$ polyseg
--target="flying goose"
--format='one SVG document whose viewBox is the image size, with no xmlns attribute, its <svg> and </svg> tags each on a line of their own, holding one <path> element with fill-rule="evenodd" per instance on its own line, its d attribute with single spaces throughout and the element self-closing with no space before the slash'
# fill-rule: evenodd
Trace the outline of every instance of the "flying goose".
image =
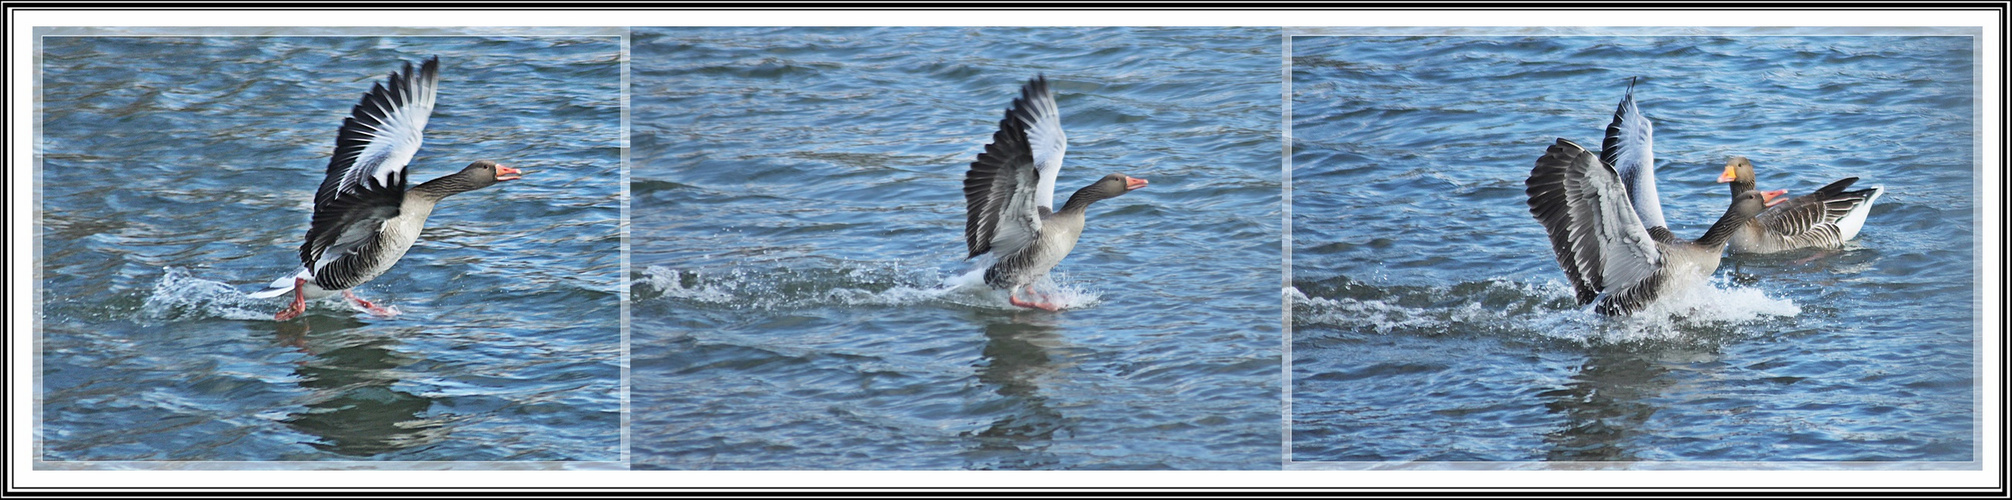
<svg viewBox="0 0 2012 500">
<path fill-rule="evenodd" d="M 1851 191 L 1845 191 L 1859 178 L 1850 177 L 1833 182 L 1811 193 L 1789 199 L 1778 205 L 1772 206 L 1741 226 L 1731 237 L 1728 244 L 1730 251 L 1737 253 L 1772 253 L 1804 248 L 1836 248 L 1857 235 L 1862 228 L 1873 203 L 1884 191 L 1883 186 Z M 1729 183 L 1733 196 L 1757 188 L 1752 162 L 1742 156 L 1735 156 L 1729 160 L 1717 182 Z"/>
<path fill-rule="evenodd" d="M 1032 283 L 1044 276 L 1072 250 L 1084 228 L 1086 209 L 1095 202 L 1119 196 L 1149 184 L 1146 180 L 1113 173 L 1075 192 L 1058 211 L 1052 207 L 1053 191 L 1067 145 L 1053 93 L 1042 74 L 1027 83 L 1001 119 L 999 129 L 965 174 L 964 189 L 967 205 L 966 239 L 969 259 L 989 254 L 996 258 L 983 274 L 986 285 L 1007 290 L 1010 304 L 1056 312 L 1061 308 L 1043 296 L 1036 301 L 1023 300 L 1015 294 L 1022 287 L 1035 296 Z"/>
<path fill-rule="evenodd" d="M 256 298 L 278 297 L 292 290 L 294 297 L 291 305 L 274 316 L 282 322 L 303 314 L 306 300 L 330 296 L 337 292 L 376 315 L 389 316 L 396 313 L 358 297 L 350 290 L 386 272 L 407 252 L 421 234 L 426 219 L 439 201 L 449 196 L 520 178 L 523 172 L 488 160 L 475 161 L 460 171 L 408 188 L 406 166 L 421 145 L 424 127 L 435 104 L 438 76 L 438 56 L 425 61 L 416 73 L 408 61 L 401 71 L 393 71 L 386 82 L 374 85 L 342 123 L 326 175 L 317 192 L 309 229 L 298 252 L 303 266 L 294 274 L 272 282 L 265 290 L 250 295 Z"/>
<path fill-rule="evenodd" d="M 1726 242 L 1737 229 L 1776 200 L 1782 191 L 1748 191 L 1735 196 L 1724 215 L 1698 240 L 1678 240 L 1664 223 L 1654 184 L 1652 125 L 1634 104 L 1631 85 L 1606 132 L 1602 152 L 1596 155 L 1561 137 L 1537 161 L 1526 183 L 1529 211 L 1547 230 L 1556 259 L 1573 285 L 1577 303 L 1602 314 L 1619 315 L 1637 311 L 1670 292 L 1698 285 L 1715 272 Z"/>
</svg>

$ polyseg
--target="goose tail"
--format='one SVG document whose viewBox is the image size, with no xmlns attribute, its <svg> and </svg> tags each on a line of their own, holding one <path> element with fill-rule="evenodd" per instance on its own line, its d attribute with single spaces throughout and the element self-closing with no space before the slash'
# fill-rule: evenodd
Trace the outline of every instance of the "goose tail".
<svg viewBox="0 0 2012 500">
<path fill-rule="evenodd" d="M 313 280 L 313 274 L 304 267 L 295 273 L 272 281 L 264 289 L 250 293 L 248 297 L 260 299 L 280 297 L 294 290 L 296 279 L 302 279 Z"/>
<path fill-rule="evenodd" d="M 1870 210 L 1874 203 L 1884 192 L 1883 186 L 1873 186 L 1863 202 L 1859 204 L 1838 221 L 1840 241 L 1848 241 L 1856 237 L 1863 227 Z"/>
</svg>

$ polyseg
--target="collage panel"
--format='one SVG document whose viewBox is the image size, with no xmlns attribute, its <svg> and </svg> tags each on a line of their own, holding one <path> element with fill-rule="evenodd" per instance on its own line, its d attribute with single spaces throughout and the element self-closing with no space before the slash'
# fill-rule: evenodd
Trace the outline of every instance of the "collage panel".
<svg viewBox="0 0 2012 500">
<path fill-rule="evenodd" d="M 442 467 L 451 462 L 619 462 L 622 458 L 621 205 L 623 36 L 619 29 L 584 35 L 464 36 L 441 32 L 359 37 L 341 29 L 54 29 L 41 34 L 39 52 L 38 468 L 178 468 L 329 467 L 328 462 L 402 462 L 344 468 Z"/>
<path fill-rule="evenodd" d="M 1508 28 L 1483 30 L 1397 29 L 1290 37 L 1291 254 L 1289 468 L 1517 468 L 1516 463 L 1550 462 L 1538 467 L 1978 469 L 1979 461 L 1979 167 L 1977 29 L 1822 30 L 1818 29 L 1608 30 Z"/>
<path fill-rule="evenodd" d="M 1277 469 L 1280 457 L 1279 186 L 1279 45 L 1275 29 L 1175 28 L 636 28 L 632 35 L 632 461 L 640 469 Z"/>
</svg>

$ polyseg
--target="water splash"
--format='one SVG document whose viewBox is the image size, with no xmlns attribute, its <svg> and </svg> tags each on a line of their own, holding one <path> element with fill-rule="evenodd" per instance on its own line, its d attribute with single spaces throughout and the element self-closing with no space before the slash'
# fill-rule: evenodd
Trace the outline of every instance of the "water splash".
<svg viewBox="0 0 2012 500">
<path fill-rule="evenodd" d="M 1554 280 L 1527 284 L 1498 278 L 1443 287 L 1380 287 L 1345 279 L 1332 296 L 1311 296 L 1295 287 L 1284 290 L 1293 305 L 1293 322 L 1300 325 L 1323 325 L 1368 332 L 1431 335 L 1466 334 L 1539 336 L 1588 344 L 1663 341 L 1690 342 L 1747 326 L 1798 316 L 1802 310 L 1789 299 L 1770 298 L 1762 289 L 1730 285 L 1721 279 L 1664 298 L 1628 317 L 1608 318 L 1591 312 L 1573 302 L 1571 288 Z"/>
<path fill-rule="evenodd" d="M 983 266 L 945 277 L 935 269 L 913 269 L 898 263 L 845 261 L 834 265 L 787 266 L 771 269 L 734 268 L 720 271 L 677 269 L 655 265 L 647 267 L 637 281 L 643 288 L 639 300 L 662 298 L 737 309 L 771 310 L 822 307 L 879 307 L 939 304 L 991 309 L 1018 310 L 1007 301 L 1006 291 L 993 289 L 982 282 Z M 1055 274 L 1035 284 L 1036 290 L 1065 309 L 1081 309 L 1097 304 L 1101 295 L 1071 283 L 1065 275 Z"/>
<path fill-rule="evenodd" d="M 213 318 L 236 320 L 270 320 L 278 309 L 272 300 L 255 299 L 224 282 L 196 277 L 186 268 L 170 266 L 163 268 L 163 274 L 143 303 L 139 316 L 143 322 L 163 322 Z"/>
</svg>

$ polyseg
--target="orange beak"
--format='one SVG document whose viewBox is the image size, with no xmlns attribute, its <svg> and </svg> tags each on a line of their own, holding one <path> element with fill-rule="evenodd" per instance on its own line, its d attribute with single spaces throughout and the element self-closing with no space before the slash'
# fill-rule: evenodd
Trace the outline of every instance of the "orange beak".
<svg viewBox="0 0 2012 500">
<path fill-rule="evenodd" d="M 1788 200 L 1785 196 L 1788 191 L 1781 188 L 1780 190 L 1766 191 L 1762 192 L 1764 203 L 1766 207 L 1772 207 Z"/>
<path fill-rule="evenodd" d="M 1126 187 L 1127 191 L 1139 189 L 1148 185 L 1148 180 L 1141 178 L 1135 178 L 1127 176 L 1126 178 Z"/>
<path fill-rule="evenodd" d="M 497 181 L 504 181 L 520 179 L 523 173 L 521 170 L 505 166 L 499 164 L 497 167 Z"/>
<path fill-rule="evenodd" d="M 1722 174 L 1718 177 L 1716 182 L 1721 183 L 1728 183 L 1736 180 L 1736 172 L 1733 166 L 1728 165 Z"/>
</svg>

